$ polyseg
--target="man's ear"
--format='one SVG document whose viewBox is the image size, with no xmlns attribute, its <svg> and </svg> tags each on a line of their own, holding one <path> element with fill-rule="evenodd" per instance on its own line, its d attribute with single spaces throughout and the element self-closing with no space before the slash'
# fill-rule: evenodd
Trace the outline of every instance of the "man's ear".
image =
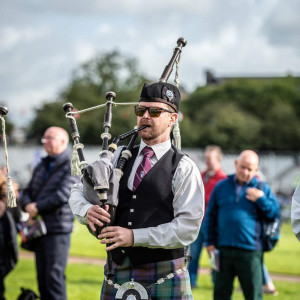
<svg viewBox="0 0 300 300">
<path fill-rule="evenodd" d="M 178 117 L 178 114 L 177 113 L 173 113 L 169 115 L 169 126 L 173 126 L 175 123 Z"/>
<path fill-rule="evenodd" d="M 234 162 L 235 166 L 236 169 L 238 162 L 237 158 Z"/>
</svg>

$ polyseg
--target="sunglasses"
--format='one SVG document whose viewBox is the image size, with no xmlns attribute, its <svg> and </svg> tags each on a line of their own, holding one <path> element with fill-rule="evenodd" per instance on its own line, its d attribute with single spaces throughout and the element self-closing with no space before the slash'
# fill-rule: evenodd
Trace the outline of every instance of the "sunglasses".
<svg viewBox="0 0 300 300">
<path fill-rule="evenodd" d="M 147 107 L 138 105 L 134 107 L 136 116 L 142 117 L 145 113 L 147 110 L 151 117 L 158 117 L 160 116 L 162 112 L 166 112 L 173 113 L 172 111 L 162 108 L 158 107 Z"/>
<path fill-rule="evenodd" d="M 48 136 L 44 137 L 41 139 L 41 143 L 44 144 L 45 144 L 47 140 L 51 141 L 56 140 L 60 140 L 56 137 L 46 137 Z"/>
</svg>

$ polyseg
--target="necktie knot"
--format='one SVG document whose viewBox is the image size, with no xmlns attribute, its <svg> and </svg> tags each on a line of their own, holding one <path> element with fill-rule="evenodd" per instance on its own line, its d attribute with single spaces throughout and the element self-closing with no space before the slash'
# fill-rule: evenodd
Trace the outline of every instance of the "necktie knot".
<svg viewBox="0 0 300 300">
<path fill-rule="evenodd" d="M 146 157 L 150 159 L 154 154 L 154 152 L 152 148 L 150 147 L 144 147 L 142 151 L 144 157 Z"/>
</svg>

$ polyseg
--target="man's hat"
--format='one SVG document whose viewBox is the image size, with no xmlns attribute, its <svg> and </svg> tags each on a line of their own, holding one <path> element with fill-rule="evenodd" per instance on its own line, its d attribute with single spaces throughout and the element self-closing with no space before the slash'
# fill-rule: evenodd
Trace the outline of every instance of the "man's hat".
<svg viewBox="0 0 300 300">
<path fill-rule="evenodd" d="M 142 90 L 140 97 L 140 102 L 158 102 L 165 103 L 174 109 L 177 113 L 179 109 L 180 97 L 180 93 L 177 87 L 171 84 L 163 82 L 158 82 L 150 85 L 149 85 L 145 83 Z"/>
</svg>

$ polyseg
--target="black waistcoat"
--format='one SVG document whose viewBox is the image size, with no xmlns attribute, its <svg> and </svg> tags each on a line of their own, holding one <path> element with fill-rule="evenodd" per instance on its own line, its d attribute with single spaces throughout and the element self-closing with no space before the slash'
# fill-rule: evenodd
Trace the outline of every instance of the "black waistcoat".
<svg viewBox="0 0 300 300">
<path fill-rule="evenodd" d="M 119 197 L 119 203 L 116 211 L 115 226 L 121 226 L 126 228 L 133 229 L 152 227 L 165 223 L 171 222 L 174 218 L 173 203 L 172 180 L 179 162 L 184 154 L 174 147 L 167 151 L 164 155 L 150 170 L 145 176 L 135 192 L 128 189 L 127 184 L 132 168 L 138 152 L 138 147 L 133 150 L 133 155 L 125 167 L 124 174 L 120 182 Z M 184 256 L 184 248 L 170 249 L 139 247 L 125 247 L 112 250 L 112 256 L 115 263 L 120 264 L 124 257 L 128 256 L 133 265 L 137 265 L 174 259 Z"/>
</svg>

